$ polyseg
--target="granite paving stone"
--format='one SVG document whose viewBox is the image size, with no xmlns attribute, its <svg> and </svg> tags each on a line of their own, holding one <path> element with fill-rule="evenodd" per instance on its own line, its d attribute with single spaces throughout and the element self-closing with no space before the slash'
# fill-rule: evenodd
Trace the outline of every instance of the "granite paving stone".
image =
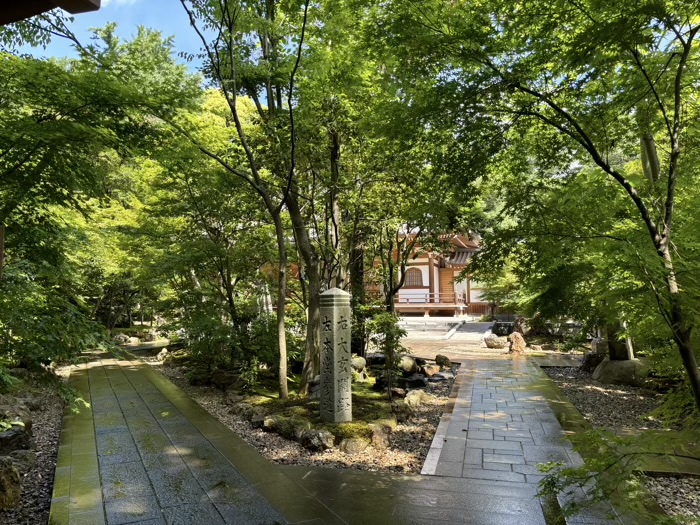
<svg viewBox="0 0 700 525">
<path fill-rule="evenodd" d="M 109 359 L 73 366 L 70 382 L 95 408 L 66 416 L 61 436 L 50 522 L 57 525 L 98 524 L 185 525 L 294 525 L 418 525 L 455 523 L 541 525 L 545 523 L 537 492 L 542 474 L 535 464 L 557 458 L 574 465 L 581 459 L 562 438 L 563 432 L 544 397 L 535 388 L 541 377 L 527 359 L 475 359 L 463 360 L 448 410 L 442 418 L 421 476 L 273 465 L 212 417 L 175 386 L 147 365 L 125 360 Z M 600 513 L 589 513 L 581 523 L 611 523 Z"/>
</svg>

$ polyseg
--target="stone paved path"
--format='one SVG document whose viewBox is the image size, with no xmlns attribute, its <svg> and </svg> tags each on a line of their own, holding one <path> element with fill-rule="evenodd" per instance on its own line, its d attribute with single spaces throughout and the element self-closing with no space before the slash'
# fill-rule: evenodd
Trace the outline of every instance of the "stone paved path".
<svg viewBox="0 0 700 525">
<path fill-rule="evenodd" d="M 443 418 L 421 476 L 273 465 L 210 415 L 164 377 L 142 363 L 109 359 L 82 365 L 71 373 L 71 382 L 91 404 L 91 408 L 65 415 L 57 468 L 50 523 L 65 525 L 88 524 L 192 525 L 302 523 L 316 524 L 407 525 L 454 523 L 541 525 L 547 523 L 536 495 L 539 475 L 534 464 L 548 460 L 581 461 L 559 438 L 563 432 L 552 410 L 540 391 L 544 375 L 528 360 L 464 358 L 450 412 Z M 569 523 L 609 524 L 602 511 L 578 517 Z"/>
</svg>

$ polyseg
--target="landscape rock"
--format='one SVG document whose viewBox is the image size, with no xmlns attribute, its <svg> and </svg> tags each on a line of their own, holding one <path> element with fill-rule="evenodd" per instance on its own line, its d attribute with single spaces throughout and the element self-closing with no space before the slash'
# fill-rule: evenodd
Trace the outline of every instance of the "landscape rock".
<svg viewBox="0 0 700 525">
<path fill-rule="evenodd" d="M 299 417 L 287 417 L 277 414 L 264 416 L 262 427 L 264 431 L 277 433 L 277 434 L 290 440 L 301 441 L 305 432 L 311 429 L 311 425 L 309 421 Z"/>
<path fill-rule="evenodd" d="M 31 450 L 16 450 L 9 454 L 16 468 L 21 472 L 26 472 L 35 466 L 37 461 L 37 457 L 35 452 Z"/>
<path fill-rule="evenodd" d="M 11 458 L 3 456 L 0 459 L 0 510 L 10 509 L 19 504 L 21 493 L 20 479 L 19 474 L 13 463 Z"/>
<path fill-rule="evenodd" d="M 436 365 L 437 365 L 443 369 L 447 368 L 451 368 L 452 364 L 449 358 L 443 355 L 437 355 L 435 359 Z"/>
<path fill-rule="evenodd" d="M 250 415 L 250 423 L 253 428 L 263 428 L 264 423 L 266 415 L 263 411 L 259 410 L 253 410 Z"/>
<path fill-rule="evenodd" d="M 436 401 L 436 397 L 428 393 L 423 390 L 417 389 L 419 390 L 412 390 L 408 392 L 404 400 L 406 404 L 412 408 L 416 407 L 424 403 L 428 402 L 432 402 Z"/>
<path fill-rule="evenodd" d="M 339 449 L 343 452 L 347 454 L 355 454 L 363 451 L 369 446 L 369 442 L 367 440 L 360 438 L 346 438 L 341 441 L 339 445 Z"/>
<path fill-rule="evenodd" d="M 521 333 L 514 331 L 508 336 L 508 340 L 510 344 L 509 353 L 516 355 L 521 355 L 525 353 L 526 345 L 525 341 Z"/>
<path fill-rule="evenodd" d="M 534 352 L 542 352 L 543 350 L 542 346 L 534 344 L 529 346 L 530 350 Z"/>
<path fill-rule="evenodd" d="M 412 376 L 406 377 L 397 378 L 396 383 L 399 387 L 407 389 L 417 388 L 421 388 L 426 386 L 428 382 L 425 376 L 418 374 L 413 374 Z"/>
<path fill-rule="evenodd" d="M 353 357 L 352 360 L 352 369 L 358 372 L 363 372 L 367 364 L 366 361 L 363 357 Z"/>
<path fill-rule="evenodd" d="M 112 336 L 112 341 L 118 344 L 124 344 L 128 343 L 129 339 L 130 338 L 126 335 L 122 333 L 118 333 Z"/>
<path fill-rule="evenodd" d="M 306 448 L 313 451 L 320 451 L 330 449 L 334 447 L 335 436 L 331 433 L 325 430 L 309 429 L 302 433 L 300 440 L 300 444 Z"/>
<path fill-rule="evenodd" d="M 602 362 L 606 358 L 605 354 L 593 352 L 592 351 L 585 354 L 580 368 L 587 372 L 591 372 L 595 370 Z"/>
<path fill-rule="evenodd" d="M 396 387 L 392 387 L 391 392 L 392 393 L 392 397 L 400 398 L 404 398 L 406 395 L 406 390 L 401 388 Z M 384 393 L 388 393 L 388 387 L 383 390 Z"/>
<path fill-rule="evenodd" d="M 26 429 L 18 426 L 13 426 L 13 428 L 2 432 L 0 432 L 0 455 L 5 456 L 18 449 L 30 449 L 30 436 Z"/>
<path fill-rule="evenodd" d="M 157 360 L 161 362 L 165 361 L 167 358 L 170 352 L 169 351 L 166 347 L 157 354 Z"/>
<path fill-rule="evenodd" d="M 427 360 L 424 358 L 418 357 L 414 357 L 415 360 L 418 366 L 421 367 L 427 364 Z"/>
<path fill-rule="evenodd" d="M 508 340 L 504 337 L 500 337 L 494 334 L 489 334 L 483 339 L 487 347 L 493 349 L 505 349 L 508 345 Z"/>
<path fill-rule="evenodd" d="M 403 355 L 400 359 L 398 366 L 399 370 L 404 374 L 408 376 L 414 374 L 418 371 L 418 366 L 414 358 L 410 357 L 412 356 Z"/>
<path fill-rule="evenodd" d="M 190 360 L 190 355 L 184 350 L 177 350 L 174 352 L 169 352 L 163 362 L 164 366 L 181 366 L 187 364 Z"/>
<path fill-rule="evenodd" d="M 446 380 L 450 379 L 454 379 L 455 375 L 454 374 L 451 370 L 445 370 L 447 371 L 440 372 L 436 374 L 430 379 Z"/>
<path fill-rule="evenodd" d="M 618 360 L 610 360 L 607 356 L 596 368 L 593 374 L 593 379 L 608 384 L 618 384 L 634 386 L 643 386 L 648 375 L 648 367 L 638 359 L 622 361 Z"/>
<path fill-rule="evenodd" d="M 137 337 L 129 337 L 126 344 L 131 345 L 139 345 L 141 342 L 141 340 Z"/>
<path fill-rule="evenodd" d="M 407 405 L 404 400 L 399 400 L 392 403 L 392 412 L 396 418 L 397 422 L 402 423 L 407 421 L 413 416 L 414 412 L 411 406 Z"/>
<path fill-rule="evenodd" d="M 386 358 L 384 354 L 380 353 L 370 353 L 366 355 L 366 366 L 368 367 L 379 368 L 384 367 L 386 362 Z"/>
<path fill-rule="evenodd" d="M 371 445 L 375 448 L 381 450 L 386 450 L 389 446 L 389 439 L 392 429 L 386 425 L 379 423 L 370 423 L 368 426 L 372 433 L 371 440 Z"/>
<path fill-rule="evenodd" d="M 427 365 L 427 364 L 423 366 L 421 370 L 424 375 L 429 378 L 441 371 L 438 365 Z"/>
<path fill-rule="evenodd" d="M 354 383 L 366 383 L 369 379 L 369 377 L 367 373 L 364 369 L 360 371 L 359 372 L 353 369 L 351 372 L 351 376 L 353 384 Z"/>
</svg>

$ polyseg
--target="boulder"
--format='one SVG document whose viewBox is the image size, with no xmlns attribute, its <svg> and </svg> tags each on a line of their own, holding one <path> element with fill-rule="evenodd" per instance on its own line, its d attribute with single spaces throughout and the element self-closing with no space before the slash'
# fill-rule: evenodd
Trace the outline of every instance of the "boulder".
<svg viewBox="0 0 700 525">
<path fill-rule="evenodd" d="M 159 337 L 158 331 L 154 330 L 149 330 L 143 333 L 143 340 L 148 342 L 152 342 L 157 340 Z"/>
<path fill-rule="evenodd" d="M 436 374 L 436 375 L 429 377 L 428 380 L 431 383 L 435 383 L 444 381 L 447 379 L 441 374 Z"/>
<path fill-rule="evenodd" d="M 20 502 L 21 490 L 19 474 L 13 463 L 11 458 L 2 456 L 0 459 L 0 510 L 4 510 L 14 508 Z"/>
<path fill-rule="evenodd" d="M 359 453 L 363 451 L 369 446 L 369 442 L 367 440 L 360 438 L 346 438 L 341 441 L 339 445 L 339 449 L 343 452 L 347 454 L 354 454 Z"/>
<path fill-rule="evenodd" d="M 607 356 L 596 368 L 593 374 L 593 379 L 608 384 L 621 384 L 633 386 L 643 386 L 648 373 L 648 368 L 638 359 L 628 360 L 624 361 L 618 360 L 610 360 Z"/>
<path fill-rule="evenodd" d="M 422 388 L 426 386 L 428 382 L 425 376 L 418 374 L 413 374 L 412 376 L 406 377 L 397 378 L 396 383 L 400 388 L 410 389 L 413 388 Z"/>
<path fill-rule="evenodd" d="M 533 352 L 542 352 L 543 350 L 542 346 L 540 345 L 536 345 L 532 344 L 534 345 L 530 345 L 530 350 Z"/>
<path fill-rule="evenodd" d="M 27 409 L 31 411 L 40 410 L 43 406 L 43 402 L 41 398 L 27 391 L 22 391 L 16 394 L 16 400 L 21 404 Z"/>
<path fill-rule="evenodd" d="M 170 352 L 169 351 L 167 348 L 162 349 L 157 355 L 157 359 L 162 362 L 166 360 Z"/>
<path fill-rule="evenodd" d="M 594 371 L 602 362 L 606 358 L 606 354 L 596 353 L 591 351 L 586 353 L 583 359 L 582 363 L 580 367 L 583 371 L 590 372 Z"/>
<path fill-rule="evenodd" d="M 443 355 L 437 355 L 435 359 L 436 365 L 437 365 L 443 369 L 445 368 L 449 368 L 453 365 L 452 364 L 449 358 Z"/>
<path fill-rule="evenodd" d="M 334 447 L 335 436 L 331 433 L 325 430 L 309 429 L 302 433 L 300 440 L 300 444 L 306 448 L 313 451 L 320 451 L 329 449 Z"/>
<path fill-rule="evenodd" d="M 418 366 L 414 358 L 406 355 L 402 355 L 398 364 L 398 368 L 404 375 L 409 376 L 416 373 L 418 370 Z"/>
<path fill-rule="evenodd" d="M 406 404 L 412 408 L 414 408 L 428 402 L 433 402 L 437 399 L 435 396 L 424 391 L 425 390 L 412 390 L 408 392 L 404 400 Z"/>
<path fill-rule="evenodd" d="M 126 335 L 121 333 L 118 333 L 113 336 L 112 337 L 112 341 L 116 343 L 117 344 L 124 344 L 128 343 L 129 339 L 130 338 Z"/>
<path fill-rule="evenodd" d="M 261 428 L 263 427 L 266 415 L 261 409 L 253 409 L 250 413 L 250 423 L 253 428 Z"/>
<path fill-rule="evenodd" d="M 413 416 L 414 412 L 411 406 L 407 405 L 404 400 L 399 400 L 392 403 L 392 411 L 398 423 L 402 423 L 407 421 Z"/>
<path fill-rule="evenodd" d="M 30 450 L 15 450 L 9 455 L 18 471 L 25 473 L 35 466 L 37 462 L 37 457 L 35 452 Z"/>
<path fill-rule="evenodd" d="M 366 366 L 366 360 L 362 357 L 353 357 L 352 360 L 352 369 L 355 371 L 360 372 L 364 371 L 364 370 Z"/>
<path fill-rule="evenodd" d="M 311 425 L 309 421 L 300 417 L 286 417 L 278 414 L 270 415 L 264 417 L 262 427 L 264 431 L 273 432 L 287 439 L 300 441 L 306 431 L 311 430 Z"/>
<path fill-rule="evenodd" d="M 8 455 L 15 450 L 24 449 L 30 449 L 30 434 L 24 427 L 14 426 L 11 429 L 0 432 L 0 455 Z"/>
<path fill-rule="evenodd" d="M 375 448 L 379 450 L 386 450 L 389 446 L 389 438 L 392 430 L 389 426 L 379 423 L 370 423 L 368 427 L 372 433 L 371 440 L 371 445 Z"/>
<path fill-rule="evenodd" d="M 508 340 L 510 344 L 509 351 L 510 354 L 521 355 L 525 353 L 526 345 L 525 341 L 522 335 L 519 332 L 515 331 L 508 336 Z"/>
<path fill-rule="evenodd" d="M 169 352 L 165 359 L 162 363 L 166 366 L 181 366 L 187 364 L 190 360 L 190 355 L 184 350 L 177 350 L 174 352 Z"/>
<path fill-rule="evenodd" d="M 351 378 L 353 383 L 365 383 L 369 380 L 369 376 L 365 370 L 357 371 L 353 369 L 351 372 Z"/>
<path fill-rule="evenodd" d="M 489 334 L 483 339 L 487 347 L 493 349 L 505 349 L 508 345 L 508 340 L 504 337 L 500 337 L 494 334 Z"/>
<path fill-rule="evenodd" d="M 366 366 L 370 367 L 381 368 L 385 366 L 386 360 L 386 356 L 381 353 L 371 353 L 366 355 Z"/>
<path fill-rule="evenodd" d="M 427 361 L 426 359 L 419 357 L 414 357 L 415 360 L 418 366 L 421 367 L 425 365 L 426 365 Z"/>
<path fill-rule="evenodd" d="M 392 387 L 391 391 L 392 395 L 392 397 L 399 398 L 404 398 L 406 395 L 406 390 L 401 388 L 396 387 Z M 388 387 L 383 390 L 384 393 L 388 393 Z"/>
<path fill-rule="evenodd" d="M 4 403 L 0 407 L 0 419 L 12 422 L 20 422 L 13 428 L 25 430 L 31 437 L 32 426 L 33 424 L 29 410 L 22 399 L 9 396 L 4 397 Z"/>
<path fill-rule="evenodd" d="M 422 367 L 421 371 L 425 376 L 429 378 L 440 372 L 440 367 L 436 365 L 427 365 L 427 364 Z"/>
<path fill-rule="evenodd" d="M 141 340 L 137 337 L 129 337 L 126 344 L 131 345 L 139 345 L 141 342 Z"/>
</svg>

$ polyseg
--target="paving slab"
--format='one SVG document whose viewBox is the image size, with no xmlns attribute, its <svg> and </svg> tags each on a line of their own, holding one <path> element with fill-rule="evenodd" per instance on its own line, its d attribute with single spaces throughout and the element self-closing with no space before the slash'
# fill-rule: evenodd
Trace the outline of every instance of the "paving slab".
<svg viewBox="0 0 700 525">
<path fill-rule="evenodd" d="M 208 413 L 171 382 L 149 366 L 136 361 L 104 359 L 74 367 L 69 381 L 91 405 L 76 414 L 66 411 L 59 450 L 51 512 L 52 525 L 100 524 L 185 525 L 249 524 L 370 525 L 446 524 L 451 523 L 545 525 L 544 513 L 536 495 L 540 476 L 535 463 L 555 458 L 575 464 L 577 456 L 561 438 L 563 431 L 539 387 L 542 379 L 537 368 L 527 360 L 506 359 L 496 356 L 461 356 L 462 365 L 421 475 L 410 475 L 274 465 Z M 588 521 L 605 519 L 602 512 L 585 516 Z"/>
</svg>

